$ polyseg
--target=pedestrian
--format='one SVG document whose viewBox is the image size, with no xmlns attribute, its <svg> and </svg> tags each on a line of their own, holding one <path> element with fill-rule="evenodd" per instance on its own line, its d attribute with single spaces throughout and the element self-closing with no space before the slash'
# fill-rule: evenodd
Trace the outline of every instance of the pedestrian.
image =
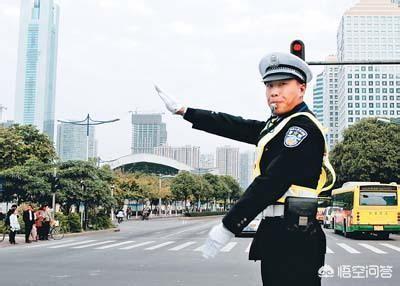
<svg viewBox="0 0 400 286">
<path fill-rule="evenodd" d="M 26 243 L 30 243 L 31 242 L 30 239 L 29 240 L 31 234 L 32 228 L 35 222 L 35 218 L 32 206 L 30 203 L 27 207 L 27 208 L 23 213 L 23 219 L 25 226 L 25 241 Z"/>
<path fill-rule="evenodd" d="M 36 219 L 35 223 L 39 240 L 44 240 L 44 232 L 45 230 L 44 225 L 44 221 L 45 215 L 44 206 L 42 206 L 36 211 L 35 215 Z"/>
<path fill-rule="evenodd" d="M 48 240 L 48 236 L 50 231 L 50 224 L 52 219 L 50 210 L 47 204 L 43 205 L 44 216 L 43 223 L 43 240 Z"/>
<path fill-rule="evenodd" d="M 11 211 L 9 218 L 10 224 L 9 240 L 10 244 L 17 244 L 15 240 L 16 234 L 20 229 L 20 225 L 18 221 L 17 210 L 17 208 L 12 208 Z"/>
<path fill-rule="evenodd" d="M 30 235 L 31 239 L 31 241 L 37 242 L 38 240 L 37 229 L 36 224 L 33 224 L 32 227 Z"/>
<path fill-rule="evenodd" d="M 254 171 L 254 179 L 242 196 L 223 218 L 221 223 L 213 227 L 203 248 L 203 256 L 207 258 L 214 257 L 224 245 L 243 230 L 259 213 L 263 213 L 264 217 L 254 237 L 249 254 L 249 260 L 261 260 L 261 270 L 263 285 L 322 285 L 317 271 L 323 266 L 326 249 L 326 238 L 315 217 L 317 206 L 317 197 L 320 192 L 331 187 L 323 188 L 327 181 L 323 164 L 331 173 L 334 181 L 335 177 L 334 172 L 328 160 L 324 129 L 303 101 L 307 85 L 312 80 L 312 73 L 307 63 L 292 54 L 280 53 L 271 53 L 260 60 L 259 68 L 266 91 L 266 98 L 271 111 L 271 117 L 266 121 L 249 120 L 223 113 L 185 107 L 156 87 L 157 92 L 164 101 L 168 110 L 175 114 L 182 115 L 184 119 L 192 123 L 192 128 L 257 146 L 257 158 Z"/>
</svg>

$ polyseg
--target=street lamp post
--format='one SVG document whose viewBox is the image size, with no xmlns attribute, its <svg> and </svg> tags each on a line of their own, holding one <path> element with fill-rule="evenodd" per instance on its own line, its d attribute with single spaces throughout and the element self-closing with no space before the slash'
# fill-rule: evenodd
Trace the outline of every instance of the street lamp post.
<svg viewBox="0 0 400 286">
<path fill-rule="evenodd" d="M 87 116 L 84 120 L 78 121 L 68 121 L 58 120 L 58 122 L 69 124 L 77 125 L 86 126 L 86 161 L 90 160 L 89 159 L 89 134 L 90 126 L 100 125 L 103 124 L 115 122 L 120 120 L 119 118 L 111 120 L 103 121 L 93 120 L 88 113 Z"/>
<path fill-rule="evenodd" d="M 171 178 L 176 176 L 174 175 L 165 175 L 159 174 L 159 191 L 160 195 L 159 200 L 159 216 L 161 216 L 161 204 L 162 202 L 161 195 L 162 181 L 161 183 L 162 178 Z"/>
<path fill-rule="evenodd" d="M 111 212 L 110 217 L 111 215 L 111 221 L 114 221 L 114 209 L 115 208 L 111 207 Z M 115 185 L 111 185 L 111 197 L 113 197 L 114 193 L 114 191 Z"/>
</svg>

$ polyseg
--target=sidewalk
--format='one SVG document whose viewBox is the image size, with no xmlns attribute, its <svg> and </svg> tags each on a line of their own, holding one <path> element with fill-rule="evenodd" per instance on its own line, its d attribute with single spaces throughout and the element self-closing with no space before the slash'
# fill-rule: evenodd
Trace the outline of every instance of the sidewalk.
<svg viewBox="0 0 400 286">
<path fill-rule="evenodd" d="M 64 237 L 64 238 L 80 236 L 86 235 L 90 235 L 102 233 L 112 232 L 119 231 L 118 227 L 102 230 L 84 231 L 76 233 L 66 233 Z M 25 235 L 23 234 L 18 234 L 15 239 L 17 244 L 25 245 L 29 245 L 25 242 Z M 7 234 L 6 237 L 4 241 L 0 243 L 0 248 L 13 247 L 14 245 L 9 244 L 9 239 Z M 46 243 L 46 241 L 40 241 L 36 242 L 32 242 L 31 244 L 44 243 Z M 49 238 L 49 242 L 50 241 L 54 240 L 50 237 Z"/>
</svg>

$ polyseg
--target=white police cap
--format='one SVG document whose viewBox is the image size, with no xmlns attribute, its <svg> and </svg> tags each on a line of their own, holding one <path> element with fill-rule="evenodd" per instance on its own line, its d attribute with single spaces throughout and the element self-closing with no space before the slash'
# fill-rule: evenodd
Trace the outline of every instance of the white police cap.
<svg viewBox="0 0 400 286">
<path fill-rule="evenodd" d="M 312 80 L 312 73 L 310 68 L 307 63 L 298 57 L 294 55 L 287 53 L 280 53 L 276 52 L 265 55 L 261 60 L 259 64 L 259 70 L 262 77 L 262 81 L 265 83 L 268 82 L 294 78 L 298 79 L 303 82 L 307 83 Z"/>
</svg>

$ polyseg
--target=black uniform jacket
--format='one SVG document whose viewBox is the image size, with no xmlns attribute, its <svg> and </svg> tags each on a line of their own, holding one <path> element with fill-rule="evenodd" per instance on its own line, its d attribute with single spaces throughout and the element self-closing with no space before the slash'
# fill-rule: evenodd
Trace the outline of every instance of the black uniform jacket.
<svg viewBox="0 0 400 286">
<path fill-rule="evenodd" d="M 256 177 L 240 199 L 230 210 L 223 219 L 223 225 L 234 234 L 238 234 L 263 210 L 268 206 L 276 203 L 279 198 L 285 193 L 292 184 L 312 188 L 316 188 L 321 171 L 324 148 L 324 138 L 317 126 L 307 116 L 298 116 L 290 120 L 286 125 L 265 147 L 260 163 L 261 176 Z M 296 112 L 310 112 L 306 104 L 302 102 L 290 112 L 279 118 L 273 123 L 273 117 L 266 122 L 254 120 L 246 120 L 241 117 L 233 116 L 228 114 L 196 109 L 188 108 L 183 118 L 194 124 L 193 128 L 243 142 L 256 145 L 266 132 L 274 132 L 274 127 L 284 118 Z M 285 145 L 285 138 L 289 129 L 298 131 L 298 127 L 302 129 L 300 143 L 296 146 Z M 269 128 L 261 132 L 268 123 Z"/>
</svg>

